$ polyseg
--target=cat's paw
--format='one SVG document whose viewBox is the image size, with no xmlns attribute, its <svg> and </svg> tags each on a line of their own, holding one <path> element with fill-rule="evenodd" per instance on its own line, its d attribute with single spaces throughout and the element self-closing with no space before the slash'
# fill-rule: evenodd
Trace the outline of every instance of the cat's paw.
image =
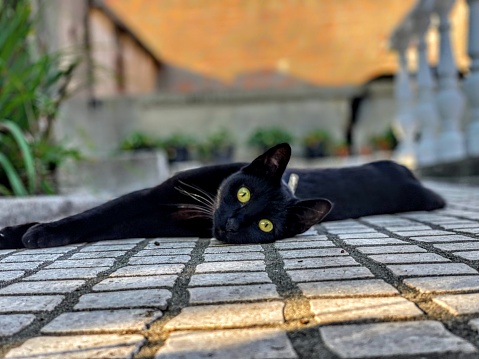
<svg viewBox="0 0 479 359">
<path fill-rule="evenodd" d="M 59 246 L 66 245 L 72 243 L 71 239 L 55 226 L 48 223 L 38 224 L 28 229 L 22 238 L 23 245 L 27 248 L 42 248 Z"/>
<path fill-rule="evenodd" d="M 37 224 L 37 222 L 31 222 L 33 223 L 28 223 L 20 225 L 14 226 L 5 227 L 0 230 L 0 249 L 14 249 L 23 248 L 24 246 L 22 242 L 22 236 L 26 233 L 28 229 Z"/>
</svg>

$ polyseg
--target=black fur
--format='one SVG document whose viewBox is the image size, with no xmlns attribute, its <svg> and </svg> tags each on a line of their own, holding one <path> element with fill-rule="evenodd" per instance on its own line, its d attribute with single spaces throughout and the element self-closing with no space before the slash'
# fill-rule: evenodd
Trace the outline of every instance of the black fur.
<svg viewBox="0 0 479 359">
<path fill-rule="evenodd" d="M 130 193 L 82 213 L 53 222 L 40 224 L 32 223 L 5 228 L 0 231 L 0 248 L 39 248 L 85 242 L 137 237 L 145 238 L 166 237 L 215 237 L 227 243 L 265 243 L 299 234 L 323 220 L 336 220 L 376 214 L 383 214 L 419 210 L 431 210 L 444 207 L 446 203 L 439 195 L 422 186 L 409 170 L 393 162 L 383 161 L 350 168 L 308 170 L 286 170 L 291 154 L 289 144 L 280 144 L 269 150 L 249 164 L 240 163 L 205 167 L 182 172 L 155 187 Z M 284 182 L 292 172 L 299 174 L 299 183 L 295 196 Z M 236 197 L 240 187 L 247 187 L 252 194 L 248 203 L 240 203 Z M 272 222 L 273 230 L 268 232 L 261 231 L 258 224 L 263 218 Z"/>
</svg>

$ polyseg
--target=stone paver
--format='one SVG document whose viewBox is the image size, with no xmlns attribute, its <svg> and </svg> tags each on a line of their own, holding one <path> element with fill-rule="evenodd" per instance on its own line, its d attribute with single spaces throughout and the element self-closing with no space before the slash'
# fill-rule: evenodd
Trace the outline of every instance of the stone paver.
<svg viewBox="0 0 479 359">
<path fill-rule="evenodd" d="M 421 293 L 436 293 L 453 292 L 464 291 L 479 290 L 479 275 L 468 275 L 466 276 L 448 276 L 407 278 L 403 280 L 405 284 Z"/>
<path fill-rule="evenodd" d="M 228 272 L 226 273 L 216 273 L 196 274 L 192 276 L 189 286 L 191 287 L 200 286 L 218 286 L 227 284 L 232 285 L 256 284 L 265 283 L 271 283 L 271 280 L 266 272 Z"/>
<path fill-rule="evenodd" d="M 471 358 L 479 356 L 475 333 L 479 331 L 479 188 L 437 183 L 433 187 L 447 199 L 448 207 L 440 211 L 391 214 L 323 223 L 312 228 L 302 235 L 269 244 L 226 245 L 215 239 L 184 238 L 132 239 L 79 244 L 66 247 L 18 250 L 0 250 L 0 357 L 33 358 L 233 358 L 255 359 L 324 357 L 329 358 Z"/>
<path fill-rule="evenodd" d="M 326 344 L 331 350 L 342 358 L 350 358 L 387 357 L 395 355 L 412 355 L 450 353 L 464 354 L 469 353 L 476 353 L 477 349 L 471 344 L 447 331 L 441 323 L 432 321 L 421 321 L 417 322 L 366 324 L 324 327 L 319 330 Z"/>
<path fill-rule="evenodd" d="M 131 276 L 149 276 L 153 275 L 174 274 L 179 274 L 183 270 L 184 266 L 183 264 L 165 264 L 161 265 L 129 265 L 121 268 L 117 270 L 111 274 L 112 277 Z"/>
<path fill-rule="evenodd" d="M 270 302 L 247 303 L 237 304 L 215 305 L 197 306 L 184 308 L 180 314 L 166 324 L 165 329 L 170 330 L 204 329 L 248 327 L 258 325 L 269 325 L 280 324 L 284 322 L 283 311 L 284 307 L 284 303 L 276 301 Z"/>
<path fill-rule="evenodd" d="M 128 289 L 140 289 L 144 288 L 167 287 L 173 287 L 175 282 L 178 277 L 177 275 L 160 275 L 156 276 L 144 276 L 140 279 L 136 277 L 119 277 L 107 278 L 92 287 L 92 290 L 97 291 L 112 291 Z"/>
<path fill-rule="evenodd" d="M 378 295 L 379 296 L 387 296 L 399 294 L 398 290 L 384 281 L 379 279 L 360 279 L 356 280 L 329 281 L 321 282 L 299 283 L 298 286 L 306 297 L 354 297 Z"/>
<path fill-rule="evenodd" d="M 28 326 L 35 318 L 35 316 L 31 314 L 0 314 L 0 337 L 5 337 L 10 336 L 18 332 Z"/>
<path fill-rule="evenodd" d="M 379 319 L 408 318 L 421 316 L 423 313 L 415 304 L 401 297 L 364 297 L 360 298 L 338 298 L 316 299 L 311 299 L 311 309 L 315 316 L 315 319 L 321 324 L 325 324 L 362 319 Z"/>
<path fill-rule="evenodd" d="M 36 294 L 40 293 L 45 294 L 64 293 L 68 293 L 73 291 L 77 289 L 82 286 L 85 282 L 85 280 L 66 280 L 56 281 L 50 280 L 52 281 L 26 281 L 15 283 L 1 289 L 0 290 L 0 294 Z"/>
<path fill-rule="evenodd" d="M 430 264 L 410 264 L 388 265 L 387 268 L 391 270 L 395 275 L 408 277 L 413 276 L 436 275 L 443 275 L 466 274 L 477 274 L 478 272 L 465 264 L 459 263 L 432 263 Z"/>
<path fill-rule="evenodd" d="M 363 278 L 374 277 L 370 270 L 364 267 L 341 267 L 339 268 L 311 269 L 295 270 L 291 270 L 287 271 L 287 272 L 294 282 L 307 282 L 329 280 L 339 280 L 346 279 Z"/>
<path fill-rule="evenodd" d="M 167 305 L 167 301 L 171 296 L 171 292 L 165 289 L 139 289 L 137 290 L 129 290 L 114 292 L 105 292 L 86 294 L 80 297 L 78 304 L 75 305 L 74 309 L 99 309 L 122 308 L 136 308 L 141 307 L 165 309 Z"/>
<path fill-rule="evenodd" d="M 36 337 L 28 340 L 20 346 L 7 353 L 6 358 L 13 358 L 58 359 L 79 359 L 102 358 L 127 358 L 134 354 L 145 341 L 144 337 L 140 335 L 130 335 L 107 334 L 103 335 L 65 336 L 46 336 Z"/>
<path fill-rule="evenodd" d="M 254 284 L 250 285 L 221 286 L 215 287 L 197 287 L 188 289 L 190 296 L 190 304 L 205 304 L 227 302 L 247 301 L 273 299 L 279 299 L 280 297 L 276 290 L 276 287 L 272 284 Z"/>
<path fill-rule="evenodd" d="M 149 324 L 162 317 L 161 311 L 155 312 L 143 309 L 129 309 L 127 310 L 102 310 L 83 312 L 70 312 L 64 313 L 57 317 L 41 329 L 42 334 L 74 334 L 91 333 L 109 331 L 122 332 L 126 330 L 133 330 L 140 331 L 148 328 Z"/>
<path fill-rule="evenodd" d="M 23 295 L 25 296 L 0 296 L 0 313 L 17 312 L 23 312 L 50 311 L 54 309 L 61 303 L 64 298 L 62 295 L 43 295 L 29 296 Z"/>
<path fill-rule="evenodd" d="M 479 313 L 479 293 L 469 293 L 467 294 L 462 294 L 440 295 L 434 298 L 433 301 L 437 304 L 449 311 L 450 313 L 455 315 Z"/>
<path fill-rule="evenodd" d="M 285 331 L 274 329 L 246 329 L 242 330 L 234 329 L 229 330 L 202 331 L 192 332 L 176 332 L 172 333 L 166 343 L 158 352 L 154 359 L 208 358 L 217 359 L 234 359 L 253 358 L 258 359 L 281 358 L 287 359 L 298 358 L 291 344 L 288 339 Z"/>
</svg>

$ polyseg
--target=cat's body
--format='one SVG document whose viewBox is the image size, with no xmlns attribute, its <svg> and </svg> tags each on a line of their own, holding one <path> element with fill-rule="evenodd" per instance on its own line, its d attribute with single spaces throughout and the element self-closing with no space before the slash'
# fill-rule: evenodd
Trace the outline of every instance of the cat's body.
<svg viewBox="0 0 479 359">
<path fill-rule="evenodd" d="M 80 242 L 139 237 L 149 238 L 162 237 L 214 237 L 229 243 L 265 243 L 299 234 L 323 220 L 336 220 L 376 214 L 383 214 L 417 210 L 431 210 L 444 207 L 445 203 L 441 197 L 421 185 L 407 169 L 392 162 L 383 161 L 357 167 L 330 169 L 317 169 L 285 170 L 291 154 L 289 145 L 281 144 L 271 149 L 249 164 L 240 163 L 212 166 L 181 172 L 156 187 L 131 193 L 79 214 L 55 222 L 40 224 L 34 223 L 4 228 L 0 232 L 0 248 L 36 248 L 63 245 Z M 300 176 L 295 196 L 286 184 L 292 172 Z"/>
</svg>

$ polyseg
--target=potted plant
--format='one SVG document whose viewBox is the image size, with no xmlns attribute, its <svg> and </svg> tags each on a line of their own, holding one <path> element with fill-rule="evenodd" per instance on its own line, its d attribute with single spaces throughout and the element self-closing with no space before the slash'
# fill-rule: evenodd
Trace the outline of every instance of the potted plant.
<svg viewBox="0 0 479 359">
<path fill-rule="evenodd" d="M 391 128 L 390 128 L 381 134 L 376 135 L 372 136 L 371 137 L 369 141 L 373 150 L 378 151 L 392 151 L 397 146 L 398 142 Z"/>
<path fill-rule="evenodd" d="M 141 132 L 134 132 L 127 136 L 120 144 L 120 150 L 127 151 L 153 151 L 159 147 L 159 143 L 158 139 L 156 139 Z"/>
<path fill-rule="evenodd" d="M 326 131 L 321 129 L 317 129 L 310 132 L 303 138 L 304 154 L 306 158 L 318 158 L 327 156 L 329 154 L 331 143 L 331 138 L 330 134 Z"/>
<path fill-rule="evenodd" d="M 209 162 L 220 163 L 227 163 L 232 161 L 234 150 L 233 140 L 232 136 L 230 132 L 224 129 L 215 132 L 210 134 L 204 142 L 198 145 L 198 150 L 200 157 L 203 161 Z"/>
<path fill-rule="evenodd" d="M 263 152 L 277 144 L 286 142 L 290 144 L 293 140 L 293 136 L 288 132 L 278 127 L 272 127 L 268 128 L 262 127 L 264 128 L 257 128 L 255 132 L 252 133 L 248 140 L 248 144 L 256 147 Z"/>
<path fill-rule="evenodd" d="M 175 133 L 170 136 L 166 138 L 161 141 L 161 147 L 163 147 L 166 152 L 170 163 L 187 161 L 191 159 L 191 151 L 192 147 L 197 143 L 192 136 L 182 133 Z"/>
</svg>

